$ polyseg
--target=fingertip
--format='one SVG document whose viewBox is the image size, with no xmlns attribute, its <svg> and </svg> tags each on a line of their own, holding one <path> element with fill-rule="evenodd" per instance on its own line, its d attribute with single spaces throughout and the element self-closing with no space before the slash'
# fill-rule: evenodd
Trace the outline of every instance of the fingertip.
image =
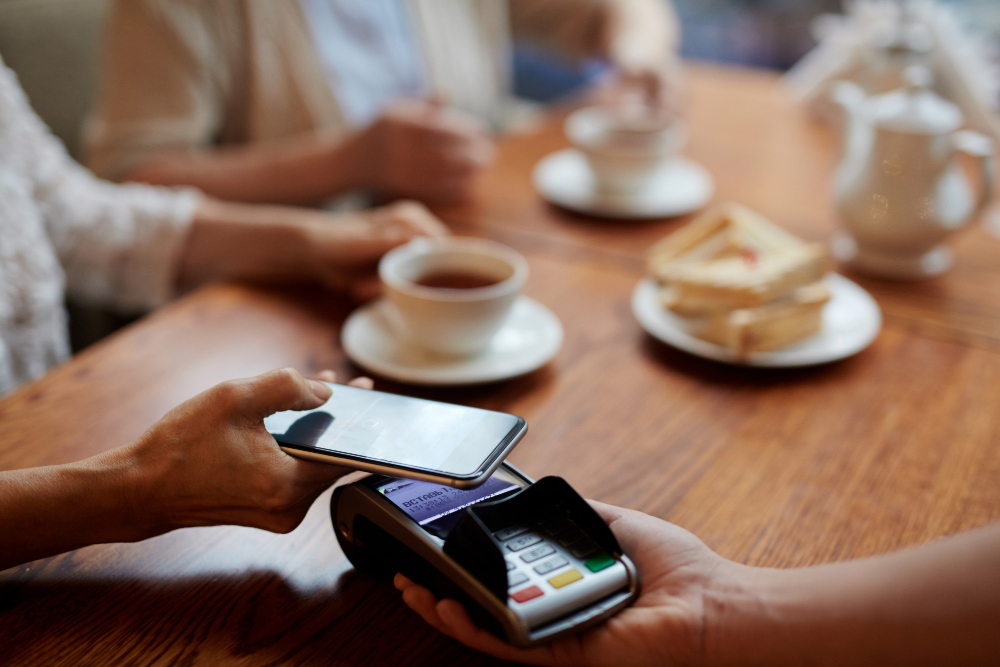
<svg viewBox="0 0 1000 667">
<path fill-rule="evenodd" d="M 402 590 L 402 597 L 405 604 L 424 618 L 425 620 L 433 625 L 437 625 L 439 622 L 436 611 L 436 606 L 437 600 L 430 591 L 416 584 L 413 584 Z"/>
<path fill-rule="evenodd" d="M 316 398 L 324 402 L 325 402 L 331 397 L 332 393 L 331 388 L 322 382 L 317 380 L 309 380 L 310 386 Z"/>
<path fill-rule="evenodd" d="M 401 573 L 396 573 L 393 582 L 396 589 L 402 591 L 409 587 L 413 585 L 411 581 Z"/>
<path fill-rule="evenodd" d="M 355 378 L 348 383 L 351 386 L 364 389 L 371 390 L 374 388 L 374 382 L 371 378 L 364 376 L 359 377 Z"/>
<path fill-rule="evenodd" d="M 412 610 L 423 616 L 421 608 L 419 606 L 415 593 L 415 587 L 408 587 L 401 590 L 403 603 Z"/>
<path fill-rule="evenodd" d="M 334 383 L 337 376 L 335 371 L 326 369 L 319 371 L 316 375 L 316 379 L 321 381 Z"/>
</svg>

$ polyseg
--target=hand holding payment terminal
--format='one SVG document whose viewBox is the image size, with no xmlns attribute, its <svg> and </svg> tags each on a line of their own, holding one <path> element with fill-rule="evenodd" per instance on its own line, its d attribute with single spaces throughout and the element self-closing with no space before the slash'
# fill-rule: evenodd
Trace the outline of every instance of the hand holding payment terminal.
<svg viewBox="0 0 1000 667">
<path fill-rule="evenodd" d="M 476 489 L 462 490 L 427 482 L 375 475 L 336 489 L 330 506 L 334 529 L 344 553 L 359 570 L 390 576 L 397 571 L 431 590 L 437 596 L 460 600 L 477 624 L 514 645 L 528 648 L 597 624 L 630 604 L 639 593 L 639 575 L 600 516 L 560 477 L 547 477 L 535 482 L 506 462 L 490 478 Z"/>
</svg>

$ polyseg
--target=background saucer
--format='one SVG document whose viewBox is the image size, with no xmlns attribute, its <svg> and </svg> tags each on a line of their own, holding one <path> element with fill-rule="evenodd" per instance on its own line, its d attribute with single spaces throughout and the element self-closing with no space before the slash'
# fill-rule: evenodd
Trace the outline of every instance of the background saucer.
<svg viewBox="0 0 1000 667">
<path fill-rule="evenodd" d="M 817 334 L 790 346 L 773 351 L 752 353 L 745 359 L 737 358 L 730 349 L 697 338 L 687 333 L 685 319 L 666 310 L 660 303 L 657 284 L 652 278 L 645 278 L 638 283 L 632 294 L 632 310 L 640 325 L 650 334 L 662 342 L 694 355 L 730 364 L 763 367 L 793 367 L 814 365 L 831 362 L 853 355 L 868 346 L 880 331 L 882 322 L 880 309 L 869 293 L 855 283 L 837 274 L 831 274 L 825 279 L 831 292 L 831 300 L 824 306 L 822 330 Z"/>
<path fill-rule="evenodd" d="M 583 153 L 577 149 L 569 148 L 551 154 L 540 160 L 533 170 L 533 181 L 537 191 L 547 200 L 559 206 L 586 214 L 625 219 L 646 219 L 681 215 L 699 209 L 711 199 L 714 191 L 714 183 L 710 174 L 698 164 L 681 157 L 676 157 L 663 164 L 645 189 L 631 200 L 602 197 L 596 190 L 594 176 Z"/>
<path fill-rule="evenodd" d="M 562 345 L 563 329 L 557 317 L 545 306 L 525 296 L 519 296 L 507 320 L 484 353 L 473 357 L 459 358 L 441 356 L 414 345 L 401 334 L 395 311 L 385 299 L 360 307 L 349 316 L 342 329 L 341 342 L 346 355 L 358 365 L 384 378 L 411 384 L 434 386 L 455 386 L 487 383 L 511 378 L 528 373 L 544 365 L 554 357 Z"/>
</svg>

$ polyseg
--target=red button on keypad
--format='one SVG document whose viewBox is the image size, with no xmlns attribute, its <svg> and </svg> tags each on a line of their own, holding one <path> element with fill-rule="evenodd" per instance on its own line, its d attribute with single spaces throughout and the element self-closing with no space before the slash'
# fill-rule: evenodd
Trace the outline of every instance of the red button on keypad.
<svg viewBox="0 0 1000 667">
<path fill-rule="evenodd" d="M 523 603 L 532 599 L 542 596 L 544 592 L 537 586 L 531 586 L 516 592 L 510 595 L 511 599 L 519 603 Z"/>
</svg>

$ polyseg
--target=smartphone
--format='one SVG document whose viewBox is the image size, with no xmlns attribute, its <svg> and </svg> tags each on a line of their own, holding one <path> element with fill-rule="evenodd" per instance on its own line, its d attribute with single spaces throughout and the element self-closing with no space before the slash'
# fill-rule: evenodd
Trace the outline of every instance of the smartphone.
<svg viewBox="0 0 1000 667">
<path fill-rule="evenodd" d="M 431 482 L 463 489 L 474 488 L 485 482 L 524 435 L 527 429 L 526 420 L 516 415 L 368 390 L 337 384 L 326 383 L 333 392 L 325 404 L 313 410 L 278 412 L 264 419 L 264 424 L 284 451 L 299 458 L 370 472 Z"/>
</svg>

